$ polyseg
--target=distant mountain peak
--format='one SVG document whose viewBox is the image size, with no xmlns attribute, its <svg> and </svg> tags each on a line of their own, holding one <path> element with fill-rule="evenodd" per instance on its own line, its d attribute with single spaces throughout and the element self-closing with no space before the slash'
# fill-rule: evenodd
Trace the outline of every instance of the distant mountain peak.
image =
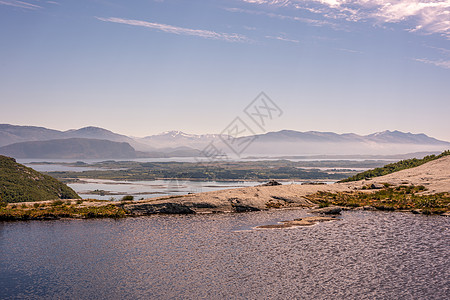
<svg viewBox="0 0 450 300">
<path fill-rule="evenodd" d="M 182 136 L 192 136 L 181 131 L 172 130 L 170 131 L 166 131 L 159 134 L 157 135 L 160 136 L 169 136 L 173 137 Z"/>
<path fill-rule="evenodd" d="M 184 138 L 193 139 L 208 138 L 212 138 L 218 136 L 217 134 L 201 134 L 201 135 L 185 133 L 186 132 L 173 130 L 171 131 L 167 131 L 151 136 L 145 137 L 148 138 L 156 137 L 173 138 Z"/>
<path fill-rule="evenodd" d="M 103 128 L 92 126 L 89 126 L 78 129 L 73 129 L 66 131 L 69 132 L 82 132 L 99 133 L 113 133 L 113 132 Z"/>
</svg>

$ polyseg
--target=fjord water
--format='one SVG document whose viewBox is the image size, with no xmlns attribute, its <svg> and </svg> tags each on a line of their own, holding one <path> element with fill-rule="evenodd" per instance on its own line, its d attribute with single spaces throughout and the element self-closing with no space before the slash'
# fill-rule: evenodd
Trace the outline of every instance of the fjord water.
<svg viewBox="0 0 450 300">
<path fill-rule="evenodd" d="M 84 199 L 93 199 L 108 200 L 112 199 L 119 200 L 124 196 L 131 195 L 136 199 L 178 195 L 185 195 L 189 193 L 196 193 L 243 187 L 254 186 L 261 184 L 261 182 L 251 181 L 200 181 L 178 180 L 160 180 L 138 181 L 122 181 L 94 179 L 84 179 L 78 182 L 67 184 Z M 101 190 L 109 192 L 104 196 L 91 193 L 96 190 Z"/>
<path fill-rule="evenodd" d="M 259 225 L 270 224 L 307 215 L 305 210 L 289 210 L 248 213 L 181 216 L 155 216 L 114 220 L 67 220 L 0 223 L 0 299 L 137 299 L 344 299 L 448 299 L 450 295 L 450 219 L 445 217 L 416 215 L 403 213 L 365 212 L 344 212 L 340 221 L 323 223 L 308 227 L 265 230 L 252 228 Z"/>
</svg>

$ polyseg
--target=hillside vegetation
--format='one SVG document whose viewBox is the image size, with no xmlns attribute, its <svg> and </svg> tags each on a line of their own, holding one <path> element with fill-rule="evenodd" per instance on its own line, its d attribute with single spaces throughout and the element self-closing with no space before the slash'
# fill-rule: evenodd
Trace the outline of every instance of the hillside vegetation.
<svg viewBox="0 0 450 300">
<path fill-rule="evenodd" d="M 50 176 L 42 174 L 17 162 L 12 158 L 0 155 L 0 203 L 28 202 L 61 199 L 80 199 L 79 195 L 69 187 Z"/>
<path fill-rule="evenodd" d="M 357 174 L 346 179 L 341 180 L 340 182 L 346 182 L 363 180 L 386 175 L 399 171 L 406 169 L 413 168 L 422 165 L 426 163 L 440 158 L 446 156 L 450 155 L 450 150 L 448 150 L 438 155 L 432 155 L 426 156 L 421 159 L 414 158 L 412 159 L 402 160 L 398 162 L 385 165 L 384 167 L 377 168 L 360 173 Z"/>
</svg>

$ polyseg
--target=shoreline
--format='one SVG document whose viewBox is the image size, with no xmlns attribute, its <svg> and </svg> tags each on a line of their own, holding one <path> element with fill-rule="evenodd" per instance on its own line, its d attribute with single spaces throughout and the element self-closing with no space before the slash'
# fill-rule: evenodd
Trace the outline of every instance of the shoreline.
<svg viewBox="0 0 450 300">
<path fill-rule="evenodd" d="M 300 185 L 264 186 L 242 188 L 175 196 L 169 196 L 132 201 L 115 201 L 91 199 L 76 199 L 14 203 L 10 203 L 0 209 L 0 221 L 56 220 L 71 219 L 123 218 L 145 216 L 160 214 L 164 215 L 236 213 L 258 211 L 308 209 L 312 213 L 320 215 L 330 215 L 339 214 L 341 210 L 348 211 L 358 211 L 362 210 L 371 211 L 406 212 L 416 214 L 450 216 L 450 210 L 448 204 L 450 200 L 450 194 L 446 193 L 433 194 L 417 193 L 413 192 L 422 189 L 416 186 L 405 186 L 394 192 L 397 188 L 388 187 L 369 190 L 351 188 L 346 184 L 335 184 L 331 185 L 314 185 L 308 186 Z M 380 193 L 385 193 L 389 197 L 400 197 L 397 202 L 373 199 Z M 443 202 L 433 202 L 431 206 L 423 206 L 424 199 L 441 199 Z M 411 189 L 413 193 L 407 195 L 407 189 Z M 411 201 L 405 202 L 408 197 Z M 403 207 L 397 204 L 404 203 Z"/>
<path fill-rule="evenodd" d="M 159 214 L 184 214 L 242 212 L 292 208 L 315 208 L 324 211 L 338 207 L 342 209 L 394 211 L 407 211 L 417 214 L 431 214 L 448 216 L 450 212 L 450 155 L 427 163 L 417 167 L 370 179 L 349 182 L 328 184 L 281 184 L 273 182 L 269 184 L 182 195 L 157 197 L 134 201 L 115 201 L 86 199 L 60 200 L 22 203 L 14 204 L 4 204 L 0 209 L 0 220 L 45 220 L 63 218 L 118 218 Z"/>
</svg>

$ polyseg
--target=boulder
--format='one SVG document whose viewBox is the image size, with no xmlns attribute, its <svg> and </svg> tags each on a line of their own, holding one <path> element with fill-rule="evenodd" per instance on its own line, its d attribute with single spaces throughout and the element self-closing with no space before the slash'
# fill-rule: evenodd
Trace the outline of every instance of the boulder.
<svg viewBox="0 0 450 300">
<path fill-rule="evenodd" d="M 340 214 L 342 210 L 341 207 L 333 206 L 329 206 L 331 207 L 327 207 L 315 209 L 311 210 L 312 213 L 329 214 Z"/>
<path fill-rule="evenodd" d="M 362 207 L 363 209 L 364 210 L 370 211 L 374 211 L 377 209 L 372 206 L 368 205 L 367 205 Z"/>
<path fill-rule="evenodd" d="M 260 211 L 260 209 L 258 208 L 246 205 L 232 204 L 232 208 L 233 208 L 235 212 L 245 212 L 256 211 Z"/>
<path fill-rule="evenodd" d="M 270 180 L 270 181 L 261 185 L 262 186 L 277 186 L 282 185 L 282 184 L 274 180 Z"/>
<path fill-rule="evenodd" d="M 193 214 L 196 212 L 189 208 L 188 206 L 176 203 L 165 203 L 159 204 L 139 203 L 124 205 L 124 209 L 133 215 L 140 215 L 163 214 Z"/>
<path fill-rule="evenodd" d="M 369 188 L 372 189 L 380 189 L 384 188 L 384 185 L 375 183 L 371 184 Z"/>
</svg>

